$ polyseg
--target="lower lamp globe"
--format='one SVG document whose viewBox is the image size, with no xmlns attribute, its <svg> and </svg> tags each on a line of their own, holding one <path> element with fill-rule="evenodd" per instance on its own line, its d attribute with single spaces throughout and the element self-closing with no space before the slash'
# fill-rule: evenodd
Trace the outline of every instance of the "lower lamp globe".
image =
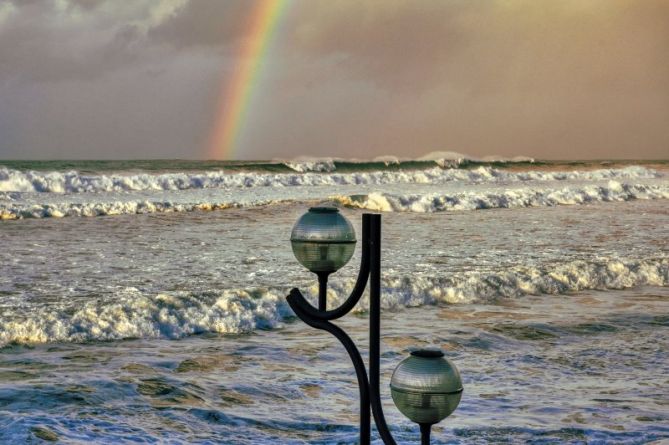
<svg viewBox="0 0 669 445">
<path fill-rule="evenodd" d="M 397 366 L 392 376 L 390 385 L 392 398 L 399 411 L 414 422 L 423 425 L 432 425 L 439 422 L 451 414 L 459 404 L 463 390 L 461 378 L 459 372 L 453 363 L 444 357 L 443 351 L 432 349 L 420 349 L 413 352 Z"/>
</svg>

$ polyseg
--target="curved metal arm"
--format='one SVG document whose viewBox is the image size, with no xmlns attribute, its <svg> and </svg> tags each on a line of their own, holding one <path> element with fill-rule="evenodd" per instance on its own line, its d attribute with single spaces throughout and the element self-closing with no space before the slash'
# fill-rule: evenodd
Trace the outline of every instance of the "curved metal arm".
<svg viewBox="0 0 669 445">
<path fill-rule="evenodd" d="M 381 214 L 363 214 L 363 233 L 361 266 L 356 284 L 350 296 L 339 308 L 329 311 L 322 311 L 315 308 L 308 302 L 297 288 L 292 289 L 287 298 L 288 303 L 298 317 L 312 327 L 330 332 L 344 345 L 354 365 L 358 379 L 361 401 L 360 406 L 361 444 L 370 444 L 370 406 L 380 436 L 386 445 L 397 445 L 389 430 L 383 411 L 380 394 L 380 310 Z M 351 311 L 361 298 L 368 281 L 370 285 L 370 308 L 369 381 L 364 363 L 356 346 L 344 331 L 328 321 L 339 318 Z"/>
<path fill-rule="evenodd" d="M 294 288 L 290 291 L 289 298 L 292 298 L 295 304 L 299 305 L 300 309 L 314 319 L 327 320 L 334 320 L 340 318 L 348 313 L 353 309 L 360 299 L 367 285 L 370 272 L 370 258 L 369 251 L 371 216 L 370 214 L 364 214 L 362 220 L 362 248 L 361 263 L 359 273 L 353 291 L 344 303 L 337 308 L 329 311 L 318 310 L 308 302 L 297 288 Z"/>
<path fill-rule="evenodd" d="M 340 341 L 347 351 L 353 363 L 357 376 L 360 394 L 360 431 L 361 445 L 370 445 L 370 395 L 368 379 L 364 363 L 358 350 L 353 342 L 350 338 L 342 329 L 331 323 L 325 320 L 320 320 L 307 314 L 291 295 L 288 299 L 289 304 L 298 317 L 310 326 L 314 328 L 324 330 L 334 335 Z"/>
</svg>

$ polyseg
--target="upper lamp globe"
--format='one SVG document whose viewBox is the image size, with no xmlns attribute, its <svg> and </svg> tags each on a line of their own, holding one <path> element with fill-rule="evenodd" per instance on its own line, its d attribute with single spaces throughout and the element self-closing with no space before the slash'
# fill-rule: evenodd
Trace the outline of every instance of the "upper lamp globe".
<svg viewBox="0 0 669 445">
<path fill-rule="evenodd" d="M 399 411 L 414 422 L 426 425 L 436 424 L 451 414 L 459 404 L 463 390 L 461 378 L 459 372 L 453 363 L 444 357 L 443 352 L 437 349 L 421 349 L 411 352 L 410 356 L 402 361 L 393 372 L 390 385 L 392 398 Z"/>
<path fill-rule="evenodd" d="M 334 207 L 313 207 L 298 219 L 292 230 L 291 237 L 291 243 L 294 255 L 301 264 L 311 271 L 317 273 L 333 273 L 345 265 L 353 255 L 356 242 L 355 232 L 350 222 Z"/>
</svg>

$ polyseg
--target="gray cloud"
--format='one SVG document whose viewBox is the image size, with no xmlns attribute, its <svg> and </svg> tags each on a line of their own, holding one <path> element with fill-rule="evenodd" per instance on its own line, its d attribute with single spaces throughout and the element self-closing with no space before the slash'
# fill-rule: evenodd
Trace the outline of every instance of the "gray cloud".
<svg viewBox="0 0 669 445">
<path fill-rule="evenodd" d="M 187 3 L 179 12 L 151 30 L 148 35 L 154 43 L 171 45 L 179 50 L 188 49 L 192 47 L 205 47 L 218 50 L 226 48 L 234 51 L 234 45 L 243 37 L 248 25 L 249 19 L 254 9 L 255 3 L 247 0 L 198 0 Z"/>
<path fill-rule="evenodd" d="M 543 158 L 667 158 L 669 151 L 669 4 L 663 0 L 416 0 L 294 0 L 282 20 L 246 123 L 240 156 L 251 158 L 290 157 L 300 155 L 373 157 L 384 153 L 413 157 L 432 150 L 450 150 L 474 154 L 527 155 Z M 132 2 L 70 0 L 5 2 L 0 11 L 0 157 L 205 157 L 205 142 L 215 121 L 216 100 L 234 69 L 255 3 L 244 0 L 140 0 Z"/>
<path fill-rule="evenodd" d="M 155 45 L 151 45 L 146 36 L 152 29 L 171 17 L 172 13 L 178 12 L 184 0 L 163 0 L 157 1 L 139 0 L 131 2 L 93 1 L 74 0 L 64 1 L 23 1 L 6 2 L 12 12 L 0 24 L 0 53 L 4 62 L 0 65 L 0 81 L 36 82 L 70 80 L 90 80 L 137 63 L 148 63 L 161 55 Z"/>
</svg>

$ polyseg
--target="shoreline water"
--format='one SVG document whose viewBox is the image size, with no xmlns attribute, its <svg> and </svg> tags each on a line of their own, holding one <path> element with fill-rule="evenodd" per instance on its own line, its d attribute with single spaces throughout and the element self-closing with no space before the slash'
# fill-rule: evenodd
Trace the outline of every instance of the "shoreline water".
<svg viewBox="0 0 669 445">
<path fill-rule="evenodd" d="M 67 443 L 102 442 L 128 443 L 142 439 L 180 443 L 264 444 L 353 443 L 357 440 L 356 378 L 343 348 L 328 334 L 312 330 L 296 320 L 279 330 L 238 337 L 206 334 L 177 340 L 134 340 L 14 347 L 0 354 L 0 373 L 6 383 L 0 390 L 0 431 L 6 440 L 23 443 L 40 431 L 48 431 Z M 669 416 L 663 406 L 668 394 L 664 380 L 669 366 L 661 345 L 669 330 L 669 289 L 645 287 L 621 291 L 585 292 L 561 297 L 529 296 L 523 300 L 505 299 L 493 305 L 445 305 L 382 312 L 382 390 L 384 406 L 390 426 L 401 442 L 412 443 L 418 439 L 417 428 L 401 416 L 392 405 L 387 386 L 392 370 L 412 347 L 431 345 L 443 348 L 460 369 L 466 389 L 458 411 L 434 430 L 434 444 L 509 443 L 613 443 L 640 444 L 669 438 Z M 365 351 L 367 316 L 347 316 L 340 322 Z"/>
</svg>

